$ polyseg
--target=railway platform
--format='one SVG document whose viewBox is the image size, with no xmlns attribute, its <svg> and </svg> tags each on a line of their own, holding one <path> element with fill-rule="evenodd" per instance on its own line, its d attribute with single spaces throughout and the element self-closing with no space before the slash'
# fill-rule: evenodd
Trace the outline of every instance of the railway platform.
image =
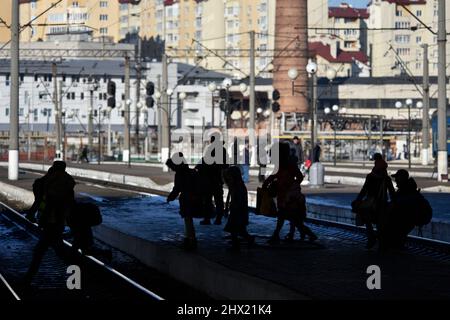
<svg viewBox="0 0 450 320">
<path fill-rule="evenodd" d="M 214 298 L 243 299 L 440 299 L 450 298 L 450 276 L 448 272 L 450 265 L 450 256 L 447 243 L 410 241 L 406 250 L 399 253 L 382 254 L 375 250 L 366 250 L 364 232 L 348 226 L 328 223 L 313 219 L 308 222 L 320 239 L 313 243 L 297 240 L 293 243 L 282 243 L 270 246 L 267 241 L 275 225 L 276 220 L 251 214 L 249 232 L 257 237 L 254 246 L 242 245 L 240 252 L 230 252 L 227 234 L 223 232 L 223 226 L 195 224 L 199 246 L 195 253 L 182 251 L 183 223 L 178 214 L 178 207 L 176 203 L 167 204 L 163 196 L 144 190 L 133 190 L 127 186 L 107 186 L 101 181 L 95 182 L 78 179 L 76 195 L 95 202 L 101 207 L 105 222 L 94 231 L 97 239 L 132 256 L 140 262 Z M 24 171 L 19 181 L 9 183 L 6 179 L 6 170 L 0 168 L 0 181 L 22 188 L 24 197 L 31 189 L 31 185 L 37 174 Z M 372 266 L 379 266 L 381 289 L 370 289 L 367 284 Z"/>
</svg>

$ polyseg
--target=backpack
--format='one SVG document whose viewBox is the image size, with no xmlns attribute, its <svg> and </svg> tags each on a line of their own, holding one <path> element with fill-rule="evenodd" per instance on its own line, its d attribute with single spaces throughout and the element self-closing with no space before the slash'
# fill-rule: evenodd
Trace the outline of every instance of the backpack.
<svg viewBox="0 0 450 320">
<path fill-rule="evenodd" d="M 96 204 L 88 202 L 77 202 L 71 212 L 69 223 L 69 225 L 74 226 L 91 226 L 89 227 L 100 225 L 102 222 L 102 216 L 99 208 Z"/>
<path fill-rule="evenodd" d="M 420 190 L 418 190 L 416 196 L 416 202 L 415 221 L 415 225 L 421 227 L 428 224 L 431 221 L 432 217 L 432 208 L 430 204 L 426 198 L 420 193 Z"/>
</svg>

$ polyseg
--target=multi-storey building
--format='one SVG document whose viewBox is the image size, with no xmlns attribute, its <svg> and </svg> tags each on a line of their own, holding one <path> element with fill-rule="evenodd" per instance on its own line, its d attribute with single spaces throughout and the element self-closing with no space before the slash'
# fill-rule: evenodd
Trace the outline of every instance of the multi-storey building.
<svg viewBox="0 0 450 320">
<path fill-rule="evenodd" d="M 45 14 L 34 20 L 32 25 L 21 32 L 21 41 L 39 41 L 51 39 L 55 36 L 63 34 L 90 34 L 95 39 L 107 39 L 116 42 L 120 40 L 119 29 L 119 1 L 95 0 L 64 0 L 55 6 Z M 21 25 L 25 25 L 46 10 L 53 6 L 55 0 L 22 0 L 20 7 L 20 21 Z M 11 0 L 2 1 L 2 9 L 0 13 L 1 18 L 6 17 L 5 21 L 9 21 Z M 10 38 L 9 29 L 5 28 L 0 28 L 0 42 L 8 41 Z"/>
<path fill-rule="evenodd" d="M 404 0 L 400 1 L 388 0 L 372 0 L 368 7 L 370 18 L 368 24 L 369 29 L 373 29 L 368 33 L 368 41 L 371 49 L 369 53 L 371 57 L 372 73 L 373 76 L 395 76 L 403 73 L 407 73 L 420 77 L 423 73 L 423 50 L 422 45 L 426 43 L 429 47 L 430 75 L 437 75 L 438 68 L 437 63 L 438 52 L 437 49 L 437 36 L 431 32 L 421 24 L 406 10 L 401 6 L 403 5 L 427 26 L 429 26 L 433 31 L 437 31 L 438 15 L 438 1 L 434 0 Z M 450 6 L 447 4 L 447 16 L 450 16 Z M 447 29 L 450 29 L 450 20 L 447 20 Z M 449 59 L 449 51 L 447 51 L 447 59 Z M 406 67 L 409 71 L 405 71 Z"/>
</svg>

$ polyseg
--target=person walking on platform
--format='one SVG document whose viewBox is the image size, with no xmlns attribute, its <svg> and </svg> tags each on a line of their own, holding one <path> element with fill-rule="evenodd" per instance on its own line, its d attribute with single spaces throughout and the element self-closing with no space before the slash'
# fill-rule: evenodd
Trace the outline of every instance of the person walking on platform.
<svg viewBox="0 0 450 320">
<path fill-rule="evenodd" d="M 203 217 L 205 208 L 204 203 L 205 198 L 203 194 L 198 172 L 196 170 L 190 169 L 186 162 L 182 153 L 177 154 L 178 159 L 168 159 L 166 165 L 175 172 L 175 177 L 174 186 L 167 198 L 167 202 L 173 201 L 178 197 L 180 208 L 180 216 L 184 219 L 185 229 L 184 248 L 187 250 L 195 250 L 197 247 L 197 242 L 193 220 L 194 217 Z"/>
<path fill-rule="evenodd" d="M 388 165 L 383 159 L 381 153 L 375 153 L 373 157 L 374 161 L 374 166 L 371 172 L 367 175 L 363 186 L 355 201 L 352 202 L 352 211 L 357 214 L 357 220 L 366 225 L 367 239 L 367 248 L 370 249 L 376 244 L 377 240 L 380 240 L 380 247 L 384 246 L 381 235 L 388 219 L 387 209 L 388 203 L 388 194 L 391 200 L 395 197 L 395 191 L 391 180 L 387 172 Z M 373 224 L 375 224 L 377 228 L 377 232 L 374 231 Z"/>
<path fill-rule="evenodd" d="M 254 241 L 254 237 L 247 232 L 247 226 L 249 222 L 248 201 L 247 189 L 241 175 L 240 169 L 236 166 L 232 166 L 224 171 L 224 179 L 229 189 L 229 195 L 227 202 L 227 208 L 229 208 L 229 217 L 224 230 L 227 232 L 231 233 L 232 241 L 232 250 L 239 250 L 240 244 L 239 237 L 243 237 L 251 245 Z M 228 206 L 228 199 L 230 201 Z"/>
<path fill-rule="evenodd" d="M 408 234 L 418 225 L 420 234 L 421 227 L 429 223 L 432 217 L 432 208 L 428 201 L 423 196 L 418 188 L 416 181 L 410 176 L 407 170 L 401 169 L 391 176 L 395 179 L 397 187 L 394 198 L 389 207 L 389 217 L 388 224 L 383 235 L 386 239 L 384 241 L 386 245 L 384 249 L 390 249 L 399 250 L 404 248 Z"/>
<path fill-rule="evenodd" d="M 74 193 L 75 181 L 69 174 L 65 172 L 66 164 L 62 161 L 55 161 L 43 183 L 42 190 L 42 196 L 40 206 L 40 214 L 38 222 L 41 233 L 40 238 L 34 250 L 31 264 L 24 278 L 25 285 L 31 283 L 32 278 L 38 271 L 41 261 L 47 250 L 50 246 L 54 248 L 56 254 L 65 260 L 68 260 L 68 254 L 64 248 L 63 237 L 64 227 L 68 216 L 74 204 Z"/>
<path fill-rule="evenodd" d="M 211 195 L 211 202 L 214 198 L 215 212 L 216 216 L 214 224 L 219 225 L 222 223 L 222 219 L 224 215 L 224 202 L 223 200 L 224 196 L 222 171 L 228 167 L 227 160 L 227 152 L 218 134 L 213 134 L 210 139 L 210 144 L 207 149 L 201 163 L 198 167 L 199 170 L 204 179 L 208 181 L 209 188 L 204 190 Z M 200 223 L 203 225 L 211 225 L 211 216 L 206 216 Z"/>
<path fill-rule="evenodd" d="M 88 152 L 88 147 L 86 146 L 84 146 L 81 150 L 77 163 L 79 162 L 83 162 L 83 160 L 87 162 L 88 163 L 89 163 Z"/>
<path fill-rule="evenodd" d="M 284 220 L 289 220 L 301 233 L 308 236 L 310 241 L 315 241 L 317 237 L 304 223 L 306 216 L 305 198 L 302 194 L 300 185 L 303 179 L 303 176 L 298 167 L 296 162 L 290 157 L 290 148 L 288 144 L 284 143 L 279 143 L 279 163 L 277 172 L 266 179 L 262 188 L 272 189 L 276 195 L 278 216 L 276 228 L 269 242 L 273 244 L 279 243 L 280 239 L 279 234 L 284 224 Z"/>
</svg>

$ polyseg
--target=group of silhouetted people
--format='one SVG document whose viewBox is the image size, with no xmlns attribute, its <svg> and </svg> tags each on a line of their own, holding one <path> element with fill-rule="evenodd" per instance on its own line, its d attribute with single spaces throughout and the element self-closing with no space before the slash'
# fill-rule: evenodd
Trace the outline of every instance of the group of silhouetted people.
<svg viewBox="0 0 450 320">
<path fill-rule="evenodd" d="M 182 153 L 177 153 L 165 164 L 175 172 L 175 180 L 173 189 L 166 201 L 173 201 L 178 197 L 180 205 L 180 214 L 185 222 L 185 234 L 184 247 L 189 250 L 195 249 L 197 245 L 193 218 L 203 218 L 200 224 L 204 225 L 211 224 L 210 220 L 215 213 L 215 224 L 220 225 L 224 214 L 229 214 L 224 230 L 230 233 L 232 241 L 231 250 L 239 249 L 240 239 L 252 244 L 255 238 L 247 233 L 247 226 L 249 222 L 248 195 L 244 179 L 245 177 L 240 166 L 227 164 L 227 153 L 221 142 L 215 145 L 216 137 L 212 136 L 210 145 L 206 150 L 206 154 L 194 169 L 190 169 Z M 291 225 L 290 231 L 285 240 L 292 241 L 294 237 L 295 229 L 299 231 L 303 240 L 307 236 L 311 242 L 318 238 L 304 223 L 306 216 L 306 202 L 300 185 L 303 180 L 303 176 L 297 164 L 298 159 L 292 154 L 289 144 L 281 142 L 278 146 L 279 162 L 275 172 L 264 181 L 263 188 L 269 190 L 277 202 L 277 224 L 269 243 L 276 244 L 281 240 L 279 234 L 285 221 L 289 221 Z M 223 182 L 228 186 L 227 202 L 223 203 Z M 215 155 L 216 151 L 222 154 Z"/>
<path fill-rule="evenodd" d="M 374 166 L 371 172 L 367 176 L 363 186 L 355 201 L 352 202 L 352 209 L 356 214 L 357 224 L 366 226 L 367 236 L 367 248 L 370 249 L 378 242 L 380 251 L 397 250 L 404 248 L 408 234 L 417 226 L 422 227 L 430 222 L 432 215 L 432 210 L 430 205 L 420 192 L 414 179 L 410 177 L 407 170 L 401 169 L 392 175 L 397 186 L 397 190 L 394 189 L 393 183 L 387 172 L 388 165 L 384 160 L 381 154 L 377 153 L 373 156 L 374 162 Z M 377 227 L 375 232 L 374 225 Z"/>
</svg>

